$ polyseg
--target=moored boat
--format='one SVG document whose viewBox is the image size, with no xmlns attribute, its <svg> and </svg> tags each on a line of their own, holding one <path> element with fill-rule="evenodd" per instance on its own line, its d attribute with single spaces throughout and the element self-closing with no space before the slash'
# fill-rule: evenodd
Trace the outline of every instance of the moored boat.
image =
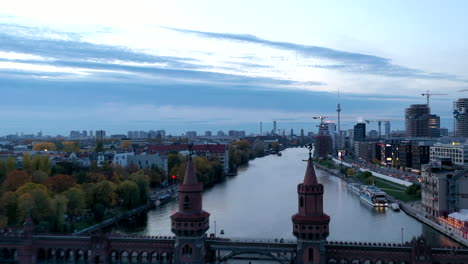
<svg viewBox="0 0 468 264">
<path fill-rule="evenodd" d="M 373 206 L 374 207 L 388 207 L 388 202 L 386 198 L 386 193 L 381 190 L 378 187 L 374 186 L 361 186 L 361 188 L 360 199 L 365 202 Z"/>
<path fill-rule="evenodd" d="M 391 209 L 394 211 L 400 211 L 400 207 L 399 207 L 398 203 L 394 203 L 390 204 Z"/>
<path fill-rule="evenodd" d="M 361 193 L 361 184 L 357 183 L 349 183 L 347 187 L 348 190 L 355 194 L 359 196 Z"/>
</svg>

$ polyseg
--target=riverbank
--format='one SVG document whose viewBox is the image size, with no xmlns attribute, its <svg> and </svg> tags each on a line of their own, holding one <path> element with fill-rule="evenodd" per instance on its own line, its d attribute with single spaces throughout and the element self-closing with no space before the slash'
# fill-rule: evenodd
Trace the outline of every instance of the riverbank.
<svg viewBox="0 0 468 264">
<path fill-rule="evenodd" d="M 414 218 L 420 221 L 436 230 L 450 238 L 465 246 L 466 247 L 468 247 L 468 240 L 464 239 L 456 234 L 452 232 L 445 227 L 425 217 L 425 213 L 419 208 L 421 204 L 409 203 L 400 203 L 400 206 L 403 211 Z"/>
<path fill-rule="evenodd" d="M 468 247 L 468 240 L 464 239 L 437 223 L 431 220 L 426 218 L 424 212 L 418 209 L 418 202 L 404 202 L 387 193 L 387 197 L 390 202 L 394 202 L 399 204 L 400 208 L 408 215 L 423 223 L 444 235 L 466 247 Z M 336 169 L 331 169 L 319 164 L 315 163 L 314 165 L 318 168 L 340 178 L 341 179 L 349 183 L 351 181 L 350 177 L 347 177 L 342 174 Z"/>
</svg>

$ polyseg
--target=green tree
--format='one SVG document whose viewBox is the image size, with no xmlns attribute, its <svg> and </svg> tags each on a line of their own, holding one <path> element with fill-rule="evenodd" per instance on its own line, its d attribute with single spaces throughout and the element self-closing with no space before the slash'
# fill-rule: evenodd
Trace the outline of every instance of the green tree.
<svg viewBox="0 0 468 264">
<path fill-rule="evenodd" d="M 15 224 L 17 220 L 17 197 L 15 193 L 11 191 L 10 191 L 3 194 L 0 200 L 0 206 L 1 214 L 6 216 L 10 225 Z"/>
<path fill-rule="evenodd" d="M 45 184 L 48 178 L 48 175 L 44 172 L 39 170 L 32 172 L 32 182 L 40 184 Z"/>
<path fill-rule="evenodd" d="M 1 159 L 0 160 L 0 185 L 4 181 L 7 175 L 6 163 L 5 160 Z"/>
<path fill-rule="evenodd" d="M 7 174 L 8 174 L 13 171 L 17 169 L 16 162 L 16 158 L 13 156 L 9 156 L 7 159 L 6 164 L 6 168 Z"/>
<path fill-rule="evenodd" d="M 56 231 L 63 232 L 64 230 L 64 216 L 67 211 L 67 209 L 68 199 L 63 195 L 55 195 L 55 196 L 52 201 L 52 207 L 54 211 L 52 222 L 54 222 L 54 230 Z"/>
<path fill-rule="evenodd" d="M 181 166 L 179 165 L 185 161 L 185 160 L 184 156 L 179 153 L 169 153 L 167 157 L 168 161 L 168 170 L 170 171 L 175 167 Z"/>
<path fill-rule="evenodd" d="M 109 181 L 105 180 L 98 183 L 91 185 L 92 188 L 90 193 L 91 197 L 89 197 L 91 202 L 90 204 L 101 204 L 107 208 L 112 207 L 116 202 L 116 195 L 115 191 L 116 189 L 115 184 Z"/>
<path fill-rule="evenodd" d="M 30 152 L 25 152 L 23 155 L 23 169 L 27 171 L 29 173 L 33 172 L 32 171 L 31 168 L 32 170 L 32 162 L 31 157 L 29 153 Z"/>
<path fill-rule="evenodd" d="M 18 222 L 24 222 L 26 216 L 30 213 L 33 219 L 37 222 L 46 221 L 50 223 L 53 222 L 55 214 L 54 213 L 54 206 L 53 202 L 51 198 L 46 191 L 40 188 L 37 188 L 29 193 L 25 193 L 18 197 Z"/>
<path fill-rule="evenodd" d="M 68 200 L 67 208 L 67 212 L 71 215 L 77 215 L 81 214 L 84 210 L 86 206 L 86 202 L 85 193 L 80 187 L 76 186 L 65 191 L 63 194 Z"/>
<path fill-rule="evenodd" d="M 98 140 L 97 143 L 96 147 L 95 148 L 95 152 L 99 153 L 100 152 L 104 152 L 104 145 L 102 140 Z"/>
<path fill-rule="evenodd" d="M 140 196 L 139 200 L 139 204 L 143 204 L 147 202 L 148 198 L 149 189 L 150 181 L 149 177 L 142 172 L 144 171 L 139 171 L 139 172 L 131 174 L 129 177 L 129 179 L 137 184 L 139 189 L 139 196 Z"/>
<path fill-rule="evenodd" d="M 135 207 L 139 205 L 140 199 L 139 189 L 138 185 L 134 182 L 129 180 L 125 180 L 118 185 L 117 191 L 120 203 L 125 207 L 129 209 Z"/>
<path fill-rule="evenodd" d="M 34 171 L 35 171 L 39 170 L 40 166 L 40 157 L 42 157 L 38 154 L 35 154 L 33 157 L 32 164 L 32 168 L 30 168 Z"/>
<path fill-rule="evenodd" d="M 39 169 L 44 172 L 48 175 L 50 175 L 51 171 L 50 161 L 49 156 L 45 155 L 44 155 L 40 157 Z"/>
</svg>

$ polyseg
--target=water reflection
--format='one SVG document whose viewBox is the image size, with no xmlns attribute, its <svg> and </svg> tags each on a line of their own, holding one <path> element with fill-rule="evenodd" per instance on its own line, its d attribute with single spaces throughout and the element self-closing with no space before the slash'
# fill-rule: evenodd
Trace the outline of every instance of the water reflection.
<svg viewBox="0 0 468 264">
<path fill-rule="evenodd" d="M 226 237 L 261 238 L 273 239 L 278 238 L 293 239 L 291 217 L 297 210 L 297 184 L 303 180 L 306 164 L 302 160 L 307 157 L 307 149 L 294 148 L 283 151 L 283 157 L 269 156 L 252 161 L 248 167 L 240 169 L 238 175 L 229 179 L 204 192 L 203 205 L 205 210 L 211 213 L 209 234 L 214 232 L 214 220 L 218 234 L 223 229 Z M 403 241 L 409 241 L 414 237 L 423 234 L 433 247 L 460 245 L 407 215 L 403 212 L 397 212 L 387 209 L 376 209 L 361 201 L 358 196 L 348 191 L 346 182 L 321 170 L 316 170 L 318 179 L 325 187 L 324 200 L 325 212 L 331 216 L 329 240 L 338 241 L 386 242 L 401 243 L 403 230 Z M 177 203 L 173 201 L 130 222 L 121 222 L 114 230 L 131 234 L 172 236 L 170 229 L 170 215 L 177 211 Z"/>
</svg>

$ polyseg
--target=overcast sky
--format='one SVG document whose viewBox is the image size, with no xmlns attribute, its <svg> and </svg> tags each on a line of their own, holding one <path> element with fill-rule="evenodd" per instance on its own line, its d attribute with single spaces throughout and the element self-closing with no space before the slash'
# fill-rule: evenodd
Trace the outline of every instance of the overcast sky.
<svg viewBox="0 0 468 264">
<path fill-rule="evenodd" d="M 360 119 L 390 119 L 394 129 L 403 129 L 404 108 L 411 104 L 426 103 L 421 93 L 427 91 L 449 94 L 431 97 L 432 112 L 441 115 L 443 127 L 453 129 L 452 104 L 456 98 L 468 96 L 462 89 L 468 89 L 468 3 L 464 1 L 253 1 L 208 1 L 204 0 L 170 1 L 141 0 L 125 1 L 28 1 L 16 0 L 0 2 L 0 135 L 18 132 L 32 133 L 41 130 L 47 134 L 68 134 L 70 130 L 106 130 L 110 133 L 125 133 L 129 130 L 165 129 L 174 135 L 193 129 L 199 132 L 235 129 L 258 133 L 260 120 L 265 130 L 271 129 L 272 120 L 278 120 L 278 128 L 316 130 L 314 116 L 324 115 L 335 121 L 338 89 L 340 93 L 344 129 L 349 129 Z"/>
</svg>

